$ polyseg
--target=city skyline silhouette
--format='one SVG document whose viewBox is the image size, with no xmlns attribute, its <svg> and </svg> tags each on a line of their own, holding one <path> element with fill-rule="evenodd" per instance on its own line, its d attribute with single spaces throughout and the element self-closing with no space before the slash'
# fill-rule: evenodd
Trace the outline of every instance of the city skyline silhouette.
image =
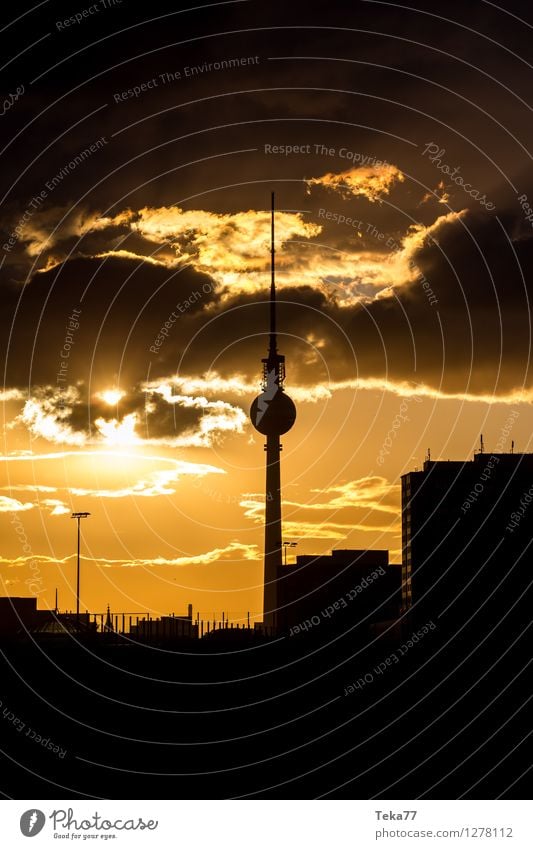
<svg viewBox="0 0 533 849">
<path fill-rule="evenodd" d="M 355 4 L 234 0 L 186 9 L 158 0 L 147 7 L 119 1 L 85 6 L 52 0 L 5 11 L 0 33 L 4 49 L 0 111 L 0 310 L 2 442 L 0 464 L 0 791 L 13 798 L 337 798 L 520 798 L 530 778 L 532 461 L 531 282 L 533 278 L 533 184 L 529 146 L 533 125 L 529 104 L 531 11 L 525 1 L 409 5 L 361 0 Z"/>
</svg>

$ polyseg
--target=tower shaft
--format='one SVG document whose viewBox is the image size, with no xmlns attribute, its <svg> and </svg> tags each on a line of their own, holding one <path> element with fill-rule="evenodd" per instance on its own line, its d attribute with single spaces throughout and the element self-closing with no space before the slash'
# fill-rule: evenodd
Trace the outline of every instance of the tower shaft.
<svg viewBox="0 0 533 849">
<path fill-rule="evenodd" d="M 265 448 L 266 454 L 266 484 L 265 517 L 264 579 L 263 613 L 263 621 L 266 628 L 275 631 L 277 623 L 277 589 L 278 571 L 282 564 L 282 531 L 281 508 L 280 453 L 280 441 L 278 435 L 268 434 Z"/>
</svg>

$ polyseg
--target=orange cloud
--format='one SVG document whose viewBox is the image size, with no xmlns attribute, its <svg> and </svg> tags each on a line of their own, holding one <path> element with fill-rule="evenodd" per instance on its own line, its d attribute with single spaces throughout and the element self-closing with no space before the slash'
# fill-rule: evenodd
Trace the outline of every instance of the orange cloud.
<svg viewBox="0 0 533 849">
<path fill-rule="evenodd" d="M 43 477 L 54 482 L 55 486 L 24 483 L 2 486 L 0 490 L 10 495 L 0 495 L 0 512 L 25 511 L 37 508 L 49 511 L 51 515 L 58 516 L 71 512 L 65 501 L 58 498 L 57 494 L 68 496 L 105 499 L 148 498 L 173 495 L 184 477 L 202 478 L 208 475 L 225 475 L 225 471 L 217 466 L 168 457 L 154 456 L 129 452 L 97 451 L 70 451 L 45 454 L 8 456 L 0 459 L 15 465 L 9 474 L 19 481 L 25 477 L 25 465 L 29 462 L 63 460 L 61 464 L 56 462 L 42 470 Z M 25 501 L 12 497 L 20 493 L 43 493 L 55 496 L 29 501 Z M 75 486 L 68 485 L 73 476 L 83 484 Z M 72 460 L 67 468 L 66 460 Z"/>
<path fill-rule="evenodd" d="M 155 391 L 170 397 L 173 389 L 177 389 L 181 392 L 191 395 L 200 394 L 233 397 L 245 397 L 248 401 L 258 390 L 258 381 L 251 381 L 239 374 L 226 378 L 222 377 L 218 372 L 212 371 L 200 377 L 179 375 L 173 375 L 162 380 L 147 382 L 142 385 L 143 390 L 147 392 Z M 313 403 L 330 398 L 332 393 L 322 385 L 308 387 L 291 386 L 290 394 L 295 401 Z M 242 424 L 247 423 L 247 416 L 243 416 Z"/>
<path fill-rule="evenodd" d="M 159 382 L 144 386 L 144 393 L 158 396 L 168 404 L 201 412 L 197 422 L 177 435 L 145 436 L 140 433 L 141 415 L 137 412 L 128 413 L 121 418 L 115 417 L 108 419 L 100 416 L 94 420 L 95 433 L 91 434 L 84 430 L 75 430 L 69 422 L 75 407 L 83 405 L 80 389 L 72 386 L 61 389 L 50 387 L 40 387 L 35 396 L 25 402 L 22 411 L 9 426 L 20 424 L 26 427 L 33 437 L 39 437 L 55 444 L 74 446 L 101 444 L 120 447 L 151 445 L 174 447 L 209 447 L 218 442 L 224 433 L 242 433 L 248 421 L 246 413 L 239 407 L 222 400 L 209 400 L 205 397 L 182 394 L 173 394 L 172 384 Z M 145 421 L 150 425 L 150 415 L 158 415 L 155 406 L 147 399 L 144 412 Z M 139 405 L 143 395 L 139 394 Z"/>
<path fill-rule="evenodd" d="M 368 476 L 359 479 L 339 484 L 323 489 L 312 489 L 311 492 L 331 496 L 325 501 L 311 501 L 304 505 L 288 501 L 287 504 L 293 504 L 299 507 L 303 506 L 308 509 L 320 510 L 327 509 L 327 510 L 354 507 L 362 508 L 390 513 L 397 515 L 397 507 L 385 503 L 385 499 L 399 491 L 399 486 L 390 484 L 383 476 Z"/>
<path fill-rule="evenodd" d="M 52 207 L 34 213 L 30 219 L 21 225 L 20 232 L 20 241 L 26 244 L 26 251 L 31 257 L 36 257 L 45 251 L 49 251 L 60 242 L 73 238 L 80 238 L 92 232 L 101 231 L 126 224 L 133 214 L 130 210 L 126 210 L 113 217 L 101 216 L 98 211 L 90 212 L 70 207 Z"/>
<path fill-rule="evenodd" d="M 0 512 L 20 512 L 30 510 L 34 507 L 33 502 L 24 502 L 5 496 L 0 496 Z"/>
<path fill-rule="evenodd" d="M 531 404 L 533 400 L 533 389 L 519 387 L 507 393 L 495 395 L 464 392 L 447 392 L 420 382 L 399 381 L 386 378 L 357 378 L 314 385 L 290 386 L 291 397 L 298 403 L 315 403 L 328 400 L 337 392 L 350 391 L 377 391 L 383 393 L 389 393 L 402 398 L 413 398 L 413 396 L 438 400 L 454 400 L 469 403 L 504 404 Z M 257 392 L 258 385 L 256 381 L 250 381 L 242 375 L 236 374 L 225 378 L 214 371 L 200 377 L 180 375 L 173 375 L 161 381 L 148 382 L 141 387 L 148 392 L 158 386 L 174 387 L 185 393 L 192 394 L 199 393 L 229 398 L 242 397 L 249 399 Z"/>
<path fill-rule="evenodd" d="M 66 504 L 60 500 L 56 499 L 45 499 L 40 502 L 40 506 L 43 505 L 50 510 L 50 514 L 54 516 L 57 515 L 66 515 L 71 513 L 70 508 L 66 506 Z"/>
<path fill-rule="evenodd" d="M 392 296 L 392 289 L 413 281 L 417 277 L 412 258 L 429 238 L 436 238 L 440 229 L 465 215 L 464 211 L 439 216 L 430 226 L 419 224 L 411 225 L 403 237 L 388 244 L 381 242 L 375 248 L 342 250 L 315 241 L 323 226 L 304 222 L 301 213 L 276 213 L 277 280 L 280 288 L 306 285 L 334 295 L 340 307 Z M 264 290 L 266 273 L 269 267 L 270 220 L 268 211 L 250 211 L 232 214 L 217 214 L 200 210 L 185 211 L 177 207 L 143 208 L 129 226 L 149 241 L 172 246 L 179 261 L 189 263 L 197 270 L 210 275 L 220 287 L 221 298 Z M 307 182 L 322 183 L 331 188 L 342 187 L 347 174 L 351 192 L 374 199 L 388 192 L 393 183 L 403 181 L 403 175 L 394 165 L 349 170 L 340 174 L 328 174 Z M 176 260 L 157 259 L 172 266 Z"/>
<path fill-rule="evenodd" d="M 56 248 L 53 257 L 47 252 L 61 241 L 73 238 L 84 239 L 83 248 L 72 255 L 88 257 L 104 260 L 109 257 L 139 261 L 170 268 L 188 264 L 213 278 L 221 299 L 265 290 L 265 275 L 269 269 L 270 210 L 249 210 L 233 213 L 216 213 L 200 209 L 186 210 L 176 206 L 144 207 L 137 211 L 126 209 L 112 218 L 98 213 L 74 212 L 58 222 L 63 209 L 52 209 L 31 218 L 23 235 L 31 256 L 44 253 L 39 261 L 42 270 L 63 261 L 66 255 Z M 395 288 L 411 283 L 415 279 L 412 258 L 428 237 L 436 238 L 440 228 L 464 215 L 464 211 L 438 217 L 430 226 L 418 224 L 410 226 L 404 235 L 361 248 L 357 243 L 348 250 L 339 250 L 330 244 L 320 243 L 317 239 L 323 232 L 322 224 L 306 221 L 303 213 L 278 211 L 276 215 L 277 279 L 280 288 L 307 285 L 334 296 L 340 307 L 393 296 Z M 390 193 L 393 187 L 405 180 L 402 173 L 395 165 L 383 164 L 349 169 L 337 174 L 331 172 L 306 181 L 308 188 L 320 186 L 346 197 L 361 196 L 372 202 Z M 124 244 L 128 236 L 135 237 L 134 250 Z M 123 235 L 117 244 L 117 227 Z M 91 234 L 99 234 L 93 241 L 88 238 Z"/>
<path fill-rule="evenodd" d="M 6 402 L 16 400 L 22 400 L 26 397 L 26 393 L 16 388 L 12 388 L 8 389 L 0 390 L 0 402 Z"/>
<path fill-rule="evenodd" d="M 159 557 L 147 559 L 120 559 L 94 558 L 82 555 L 82 560 L 105 568 L 118 567 L 126 568 L 159 566 L 180 567 L 194 565 L 200 566 L 223 560 L 258 560 L 259 556 L 256 545 L 232 541 L 225 547 L 217 548 L 195 555 L 185 555 L 174 558 L 167 558 Z M 38 562 L 44 565 L 54 565 L 65 564 L 76 558 L 77 554 L 71 554 L 61 558 L 52 557 L 47 555 L 34 554 L 29 557 L 5 558 L 0 555 L 0 565 L 7 565 L 11 567 L 23 566 L 30 562 Z"/>
<path fill-rule="evenodd" d="M 368 476 L 359 479 L 338 484 L 327 488 L 310 490 L 311 495 L 308 501 L 297 501 L 290 499 L 283 499 L 282 503 L 285 509 L 284 530 L 285 535 L 299 538 L 328 539 L 342 539 L 354 531 L 369 533 L 388 533 L 400 529 L 398 497 L 399 486 L 390 484 L 383 476 Z M 254 493 L 244 496 L 240 503 L 245 512 L 245 516 L 256 524 L 263 524 L 265 505 L 263 496 Z M 390 515 L 390 520 L 371 521 L 368 514 L 378 512 Z M 306 516 L 307 511 L 321 512 L 325 514 L 323 519 Z M 315 499 L 314 492 L 327 498 Z M 336 515 L 343 510 L 343 517 L 340 521 Z M 346 515 L 345 510 L 351 510 L 350 516 Z"/>
<path fill-rule="evenodd" d="M 79 401 L 79 393 L 74 387 L 70 387 L 63 392 L 54 392 L 48 397 L 37 397 L 28 399 L 25 403 L 22 412 L 15 421 L 18 421 L 25 425 L 34 437 L 40 437 L 48 441 L 69 445 L 81 446 L 87 441 L 85 432 L 74 430 L 68 423 L 68 419 L 72 413 L 74 405 Z"/>
<path fill-rule="evenodd" d="M 362 196 L 366 197 L 370 202 L 374 202 L 384 195 L 388 195 L 392 187 L 405 179 L 403 174 L 396 166 L 388 164 L 354 167 L 340 173 L 329 172 L 320 177 L 308 179 L 306 182 L 309 189 L 313 186 L 321 186 L 326 189 L 337 192 L 342 198 L 347 199 L 351 197 Z"/>
<path fill-rule="evenodd" d="M 184 461 L 167 459 L 167 462 L 173 463 L 173 468 L 155 471 L 128 486 L 114 489 L 68 488 L 68 492 L 73 495 L 106 498 L 143 497 L 154 497 L 173 494 L 176 490 L 170 484 L 176 483 L 184 474 L 202 477 L 208 474 L 225 474 L 222 469 L 208 464 L 190 463 Z"/>
<path fill-rule="evenodd" d="M 44 499 L 40 501 L 30 502 L 22 502 L 16 499 L 6 496 L 0 496 L 0 512 L 24 512 L 39 507 L 43 508 L 49 511 L 51 515 L 62 515 L 71 512 L 66 506 L 63 501 L 56 499 Z M 30 490 L 34 491 L 40 489 L 37 487 L 2 487 L 3 490 L 19 491 Z"/>
</svg>

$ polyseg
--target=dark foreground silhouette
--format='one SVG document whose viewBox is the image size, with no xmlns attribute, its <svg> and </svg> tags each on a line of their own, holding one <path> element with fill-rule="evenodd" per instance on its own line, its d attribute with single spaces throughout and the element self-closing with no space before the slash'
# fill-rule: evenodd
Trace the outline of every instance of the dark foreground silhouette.
<svg viewBox="0 0 533 849">
<path fill-rule="evenodd" d="M 495 605 L 464 626 L 449 613 L 437 621 L 409 621 L 378 634 L 374 628 L 321 625 L 296 636 L 266 641 L 253 634 L 222 633 L 203 640 L 183 640 L 143 646 L 121 641 L 91 638 L 39 639 L 1 645 L 1 678 L 2 792 L 14 798 L 227 798 L 231 797 L 312 798 L 327 795 L 336 798 L 459 798 L 523 797 L 529 779 L 531 714 L 531 658 L 530 599 L 525 595 L 509 615 Z"/>
</svg>

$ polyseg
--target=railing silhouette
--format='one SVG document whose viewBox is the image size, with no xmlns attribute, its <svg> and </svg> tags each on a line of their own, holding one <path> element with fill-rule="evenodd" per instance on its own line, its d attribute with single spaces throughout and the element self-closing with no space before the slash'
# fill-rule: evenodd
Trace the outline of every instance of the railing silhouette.
<svg viewBox="0 0 533 849">
<path fill-rule="evenodd" d="M 255 637 L 275 637 L 274 630 L 254 621 L 256 614 L 233 614 L 231 620 L 228 613 L 223 612 L 220 617 L 201 618 L 199 611 L 194 618 L 190 615 L 172 615 L 155 618 L 148 613 L 130 612 L 115 613 L 109 612 L 89 614 L 89 620 L 93 625 L 93 633 L 109 641 L 122 642 L 166 642 L 176 640 L 191 640 L 224 638 L 236 640 Z"/>
</svg>

